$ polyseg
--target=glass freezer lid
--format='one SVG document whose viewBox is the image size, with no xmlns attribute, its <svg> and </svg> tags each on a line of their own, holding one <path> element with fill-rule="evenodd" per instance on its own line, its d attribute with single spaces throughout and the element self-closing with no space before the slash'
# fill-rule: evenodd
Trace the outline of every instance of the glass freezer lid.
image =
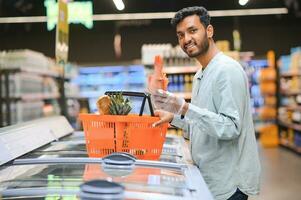
<svg viewBox="0 0 301 200">
<path fill-rule="evenodd" d="M 55 150 L 48 150 L 46 151 L 35 151 L 31 153 L 24 155 L 26 156 L 21 157 L 22 159 L 33 158 L 43 157 L 44 158 L 60 158 L 79 157 L 87 157 L 87 155 L 86 151 L 81 151 Z M 180 158 L 181 157 L 172 155 L 164 154 L 162 153 L 159 160 L 163 162 L 180 163 Z"/>
<path fill-rule="evenodd" d="M 52 142 L 51 144 L 47 145 L 27 154 L 21 157 L 24 158 L 35 158 L 42 157 L 46 158 L 61 157 L 87 157 L 87 155 L 85 141 L 81 140 L 70 141 L 66 140 L 64 141 Z M 168 144 L 164 144 L 163 147 L 161 155 L 159 160 L 161 161 L 168 162 L 177 163 L 181 162 L 182 156 L 179 152 L 179 150 L 177 146 Z M 166 140 L 171 141 L 170 137 L 166 137 L 170 139 Z"/>
<path fill-rule="evenodd" d="M 127 191 L 154 193 L 165 194 L 177 196 L 182 196 L 189 191 L 186 183 L 185 176 L 182 170 L 174 169 L 166 169 L 151 167 L 135 166 L 131 169 L 124 169 L 108 168 L 104 167 L 100 164 L 41 164 L 33 166 L 25 165 L 12 166 L 10 173 L 14 173 L 19 170 L 19 168 L 26 172 L 11 180 L 4 181 L 0 183 L 0 188 L 5 188 L 5 190 L 15 190 L 27 188 L 59 189 L 69 189 L 71 188 L 77 190 L 80 184 L 86 181 L 96 179 L 102 179 L 120 183 L 125 187 Z M 28 171 L 24 170 L 24 167 L 29 169 Z"/>
</svg>

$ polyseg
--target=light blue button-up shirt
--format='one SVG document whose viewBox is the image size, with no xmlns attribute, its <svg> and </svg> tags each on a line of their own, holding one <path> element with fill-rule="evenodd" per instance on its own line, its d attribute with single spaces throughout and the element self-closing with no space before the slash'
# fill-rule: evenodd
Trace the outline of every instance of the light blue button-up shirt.
<svg viewBox="0 0 301 200">
<path fill-rule="evenodd" d="M 254 195 L 259 193 L 260 170 L 260 166 L 251 112 L 247 78 L 245 73 L 240 64 L 231 58 L 221 53 L 216 54 L 204 70 L 200 69 L 196 74 L 193 81 L 192 99 L 184 119 L 176 114 L 171 124 L 183 129 L 189 134 L 192 159 L 199 168 L 210 190 L 217 200 L 223 200 L 229 198 L 238 188 L 245 193 L 249 195 Z"/>
</svg>

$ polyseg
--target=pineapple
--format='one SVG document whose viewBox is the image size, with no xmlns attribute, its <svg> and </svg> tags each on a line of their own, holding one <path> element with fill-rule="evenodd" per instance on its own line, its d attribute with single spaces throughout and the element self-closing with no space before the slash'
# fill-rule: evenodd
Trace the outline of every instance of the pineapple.
<svg viewBox="0 0 301 200">
<path fill-rule="evenodd" d="M 113 115 L 126 115 L 130 112 L 132 108 L 130 104 L 130 102 L 128 98 L 124 98 L 122 94 L 122 92 L 110 96 L 111 103 L 110 104 L 110 114 Z"/>
</svg>

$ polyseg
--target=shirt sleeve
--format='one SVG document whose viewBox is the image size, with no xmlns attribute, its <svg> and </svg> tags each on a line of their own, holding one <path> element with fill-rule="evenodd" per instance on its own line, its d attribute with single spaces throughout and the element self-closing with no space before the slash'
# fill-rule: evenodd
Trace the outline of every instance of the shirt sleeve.
<svg viewBox="0 0 301 200">
<path fill-rule="evenodd" d="M 242 71 L 236 69 L 232 70 L 225 67 L 226 69 L 221 71 L 217 76 L 216 80 L 213 87 L 213 102 L 216 108 L 216 112 L 210 111 L 206 109 L 198 107 L 192 104 L 190 104 L 187 112 L 185 116 L 191 125 L 196 127 L 199 131 L 198 130 L 198 134 L 208 134 L 219 139 L 226 140 L 230 140 L 238 137 L 240 133 L 241 127 L 241 119 L 243 115 L 245 98 L 247 98 L 246 88 L 247 86 L 245 82 L 244 75 Z M 236 67 L 241 67 L 239 66 L 233 66 Z"/>
<path fill-rule="evenodd" d="M 172 121 L 171 120 L 171 124 L 177 127 L 182 129 L 185 132 L 189 133 L 189 124 L 185 118 L 183 119 L 181 119 L 180 115 L 174 115 L 174 117 Z"/>
</svg>

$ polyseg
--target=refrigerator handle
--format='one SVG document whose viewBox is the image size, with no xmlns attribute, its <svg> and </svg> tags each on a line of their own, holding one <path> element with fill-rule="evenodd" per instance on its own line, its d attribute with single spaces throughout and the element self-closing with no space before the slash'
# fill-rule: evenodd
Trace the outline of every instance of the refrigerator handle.
<svg viewBox="0 0 301 200">
<path fill-rule="evenodd" d="M 104 164 L 108 166 L 116 166 L 120 167 L 121 166 L 129 167 L 134 165 L 136 161 L 136 159 L 133 155 L 123 152 L 117 152 L 108 155 L 102 158 Z"/>
</svg>

